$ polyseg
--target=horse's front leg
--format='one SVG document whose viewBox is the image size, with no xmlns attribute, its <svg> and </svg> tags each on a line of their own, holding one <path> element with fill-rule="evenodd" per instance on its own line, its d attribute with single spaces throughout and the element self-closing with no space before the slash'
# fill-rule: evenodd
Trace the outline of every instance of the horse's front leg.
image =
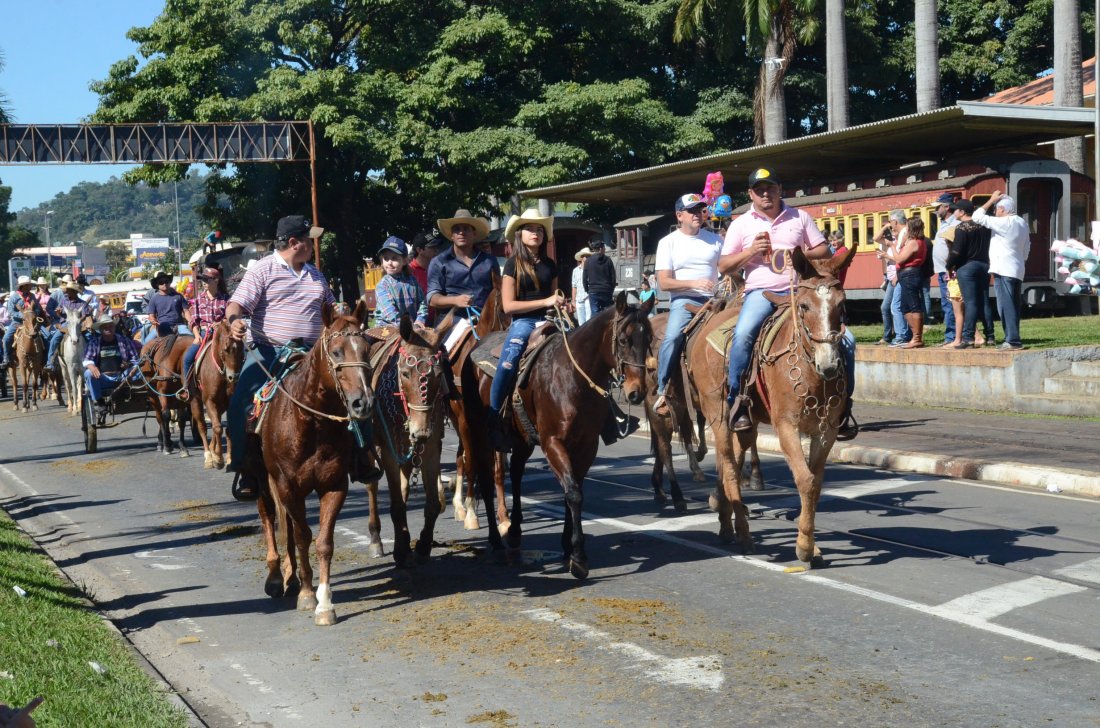
<svg viewBox="0 0 1100 728">
<path fill-rule="evenodd" d="M 820 553 L 815 544 L 814 528 L 817 506 L 820 494 L 820 483 L 808 465 L 802 446 L 800 434 L 797 425 L 786 420 L 781 420 L 773 425 L 793 476 L 800 497 L 801 509 L 798 521 L 798 533 L 796 541 L 796 556 L 800 561 L 808 563 L 815 559 L 820 559 Z"/>
<path fill-rule="evenodd" d="M 284 581 L 281 571 L 281 562 L 276 535 L 276 529 L 281 527 L 286 528 L 281 523 L 281 513 L 272 496 L 272 487 L 261 488 L 260 498 L 256 501 L 266 550 L 265 560 L 268 571 L 264 587 L 265 593 L 272 598 L 281 598 L 284 593 Z"/>
<path fill-rule="evenodd" d="M 187 424 L 189 419 L 187 415 L 191 411 L 189 406 L 185 407 L 176 397 L 173 401 L 174 408 L 177 414 L 177 422 L 179 429 L 179 446 L 181 458 L 187 458 L 190 454 L 185 441 Z"/>
<path fill-rule="evenodd" d="M 508 513 L 504 485 L 506 458 L 504 454 L 494 451 L 492 455 L 493 461 L 493 479 L 497 528 L 502 537 L 507 537 L 511 525 L 511 520 Z M 514 476 L 517 459 L 514 453 L 510 459 L 514 487 Z M 521 462 L 525 462 L 526 458 L 523 458 Z M 520 472 L 522 476 L 522 466 Z"/>
<path fill-rule="evenodd" d="M 313 535 L 308 523 L 304 496 L 292 482 L 282 484 L 284 489 L 280 497 L 286 513 L 288 539 L 287 548 L 289 556 L 292 545 L 297 559 L 296 572 L 287 577 L 287 593 L 293 592 L 295 586 L 299 589 L 296 607 L 300 611 L 314 611 L 318 605 L 318 599 L 313 584 L 313 572 L 309 556 L 309 550 Z M 293 586 L 291 582 L 296 576 L 300 584 Z M 291 562 L 291 567 L 296 566 Z"/>
<path fill-rule="evenodd" d="M 434 527 L 442 509 L 439 496 L 439 473 L 440 467 L 442 418 L 433 427 L 433 434 L 424 445 L 421 457 L 421 477 L 425 491 L 425 499 L 424 522 L 416 548 L 416 558 L 418 562 L 423 563 L 428 561 L 434 541 Z"/>
<path fill-rule="evenodd" d="M 751 551 L 752 543 L 747 524 L 747 510 L 742 501 L 740 480 L 733 434 L 728 430 L 719 411 L 715 420 L 714 430 L 715 452 L 718 482 L 711 500 L 711 507 L 718 513 L 719 527 L 719 537 L 722 543 L 728 544 L 738 541 L 743 551 Z M 740 528 L 744 521 L 744 530 Z"/>
<path fill-rule="evenodd" d="M 750 449 L 750 458 L 742 470 L 743 476 L 748 478 L 748 489 L 755 491 L 761 491 L 765 489 L 765 484 L 763 478 L 757 444 L 755 438 Z"/>
<path fill-rule="evenodd" d="M 512 503 L 511 515 L 509 528 L 505 534 L 509 548 L 518 549 L 521 544 L 523 516 L 522 509 L 522 481 L 527 463 L 534 449 L 523 443 L 517 443 L 511 456 L 509 477 L 511 481 Z M 503 503 L 503 493 L 501 499 Z"/>
<path fill-rule="evenodd" d="M 569 572 L 577 579 L 586 579 L 589 572 L 587 557 L 584 545 L 583 522 L 583 474 L 574 468 L 574 457 L 580 462 L 586 462 L 585 452 L 575 453 L 573 457 L 559 438 L 553 437 L 543 443 L 543 447 L 548 463 L 563 487 L 567 511 L 565 526 L 563 530 L 562 546 L 567 556 Z M 592 457 L 586 459 L 589 465 L 594 457 L 597 445 L 593 443 L 589 448 Z"/>
<path fill-rule="evenodd" d="M 651 486 L 656 504 L 660 509 L 669 501 L 663 487 L 664 460 L 661 453 L 661 444 L 658 430 L 661 426 L 656 415 L 652 414 L 649 418 L 650 428 L 650 444 L 654 460 L 651 475 Z"/>
<path fill-rule="evenodd" d="M 386 475 L 390 504 L 391 519 L 394 529 L 394 541 L 393 558 L 398 567 L 404 568 L 412 565 L 411 538 L 407 521 L 407 509 L 402 490 L 403 481 L 405 477 L 402 466 L 398 464 L 392 451 L 387 447 L 382 447 L 380 451 L 382 467 Z"/>
<path fill-rule="evenodd" d="M 657 443 L 659 459 L 663 461 L 663 466 L 667 474 L 670 492 L 675 510 L 680 513 L 686 512 L 687 504 L 679 485 L 675 467 L 672 446 L 673 439 L 678 430 L 683 426 L 680 415 L 681 411 L 676 411 L 675 420 L 669 419 L 663 419 L 660 425 L 660 436 Z"/>
<path fill-rule="evenodd" d="M 334 530 L 336 521 L 347 495 L 346 481 L 342 487 L 320 493 L 320 521 L 316 543 L 316 551 L 318 558 L 319 581 L 316 596 L 316 604 L 314 614 L 315 626 L 330 626 L 336 623 L 336 617 L 330 585 L 330 570 L 332 557 L 334 550 Z"/>
<path fill-rule="evenodd" d="M 198 395 L 190 397 L 188 405 L 193 425 L 198 432 L 200 441 L 203 449 L 204 469 L 210 469 L 215 467 L 213 449 L 210 442 L 205 422 L 204 412 L 209 412 L 209 404 L 203 401 Z"/>
</svg>

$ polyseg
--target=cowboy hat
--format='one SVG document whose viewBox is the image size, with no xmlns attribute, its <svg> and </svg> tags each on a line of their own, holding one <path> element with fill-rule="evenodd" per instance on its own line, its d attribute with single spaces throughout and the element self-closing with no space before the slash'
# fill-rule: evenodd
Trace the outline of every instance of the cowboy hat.
<svg viewBox="0 0 1100 728">
<path fill-rule="evenodd" d="M 536 208 L 528 208 L 519 216 L 514 215 L 510 218 L 506 228 L 504 237 L 506 241 L 511 242 L 515 231 L 524 225 L 529 224 L 536 224 L 542 226 L 546 234 L 547 240 L 553 240 L 553 216 L 541 216 Z"/>
<path fill-rule="evenodd" d="M 593 252 L 590 248 L 586 246 L 578 251 L 575 255 L 575 260 L 579 262 L 585 257 L 592 256 Z"/>
<path fill-rule="evenodd" d="M 62 284 L 67 283 L 73 282 L 73 278 L 70 274 L 66 274 L 60 279 Z"/>
<path fill-rule="evenodd" d="M 487 219 L 473 216 L 468 210 L 464 209 L 457 210 L 452 218 L 438 219 L 437 226 L 441 234 L 448 239 L 452 239 L 452 230 L 455 225 L 462 224 L 469 225 L 474 228 L 476 236 L 472 242 L 477 242 L 488 236 L 490 231 L 490 225 Z"/>
<path fill-rule="evenodd" d="M 115 325 L 116 323 L 115 319 L 109 314 L 104 314 L 93 322 L 93 328 L 97 330 L 101 329 L 104 325 Z"/>
<path fill-rule="evenodd" d="M 152 284 L 155 286 L 159 285 L 158 281 L 163 280 L 166 282 L 171 282 L 173 275 L 169 273 L 164 270 L 157 270 L 154 274 L 151 280 Z"/>
<path fill-rule="evenodd" d="M 17 288 L 21 288 L 24 286 L 33 286 L 34 284 L 32 280 L 29 276 L 19 276 L 17 283 Z"/>
<path fill-rule="evenodd" d="M 71 281 L 62 283 L 61 288 L 63 290 L 71 290 L 79 293 L 80 289 L 78 285 Z"/>
<path fill-rule="evenodd" d="M 48 280 L 43 276 L 39 276 L 37 280 L 34 281 L 34 285 L 39 286 L 49 286 L 50 284 Z"/>
</svg>

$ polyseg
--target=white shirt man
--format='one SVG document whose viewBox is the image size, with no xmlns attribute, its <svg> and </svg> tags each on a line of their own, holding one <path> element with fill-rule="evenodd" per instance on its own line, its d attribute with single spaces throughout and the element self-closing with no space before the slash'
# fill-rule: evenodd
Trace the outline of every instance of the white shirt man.
<svg viewBox="0 0 1100 728">
<path fill-rule="evenodd" d="M 989 251 L 990 271 L 993 275 L 998 310 L 1004 333 L 1003 349 L 1023 349 L 1019 329 L 1022 301 L 1021 294 L 1026 262 L 1030 249 L 1030 232 L 1027 222 L 1017 214 L 1015 200 L 996 190 L 987 202 L 975 211 L 972 222 L 992 230 Z M 995 216 L 988 215 L 988 210 L 996 205 Z"/>
</svg>

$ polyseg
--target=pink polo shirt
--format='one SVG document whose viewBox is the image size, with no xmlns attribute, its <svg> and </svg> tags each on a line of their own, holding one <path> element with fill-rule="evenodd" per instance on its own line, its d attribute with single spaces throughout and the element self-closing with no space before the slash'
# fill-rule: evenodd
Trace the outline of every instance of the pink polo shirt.
<svg viewBox="0 0 1100 728">
<path fill-rule="evenodd" d="M 810 250 L 825 242 L 825 238 L 810 215 L 803 211 L 790 207 L 783 203 L 782 210 L 774 221 L 752 208 L 732 222 L 726 234 L 721 254 L 727 255 L 741 252 L 750 247 L 756 235 L 765 231 L 769 233 L 773 252 L 771 264 L 756 255 L 743 265 L 746 276 L 745 291 L 762 289 L 776 291 L 786 290 L 790 287 L 789 275 L 783 271 L 783 257 L 777 252 L 798 247 Z"/>
</svg>

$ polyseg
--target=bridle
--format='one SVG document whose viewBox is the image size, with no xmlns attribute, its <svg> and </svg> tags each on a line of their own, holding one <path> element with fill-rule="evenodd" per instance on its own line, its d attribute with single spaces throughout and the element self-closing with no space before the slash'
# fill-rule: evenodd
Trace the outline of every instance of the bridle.
<svg viewBox="0 0 1100 728">
<path fill-rule="evenodd" d="M 798 314 L 798 323 L 803 333 L 807 339 L 817 344 L 827 344 L 836 345 L 843 335 L 843 331 L 830 329 L 823 338 L 816 337 L 806 324 L 804 316 Z M 822 296 L 827 295 L 830 289 L 840 287 L 840 280 L 835 279 L 815 282 L 798 281 L 797 288 L 813 291 Z M 796 303 L 794 293 L 792 289 L 792 305 Z"/>
<path fill-rule="evenodd" d="M 432 402 L 428 402 L 428 375 L 439 367 L 442 357 L 442 349 L 438 350 L 433 354 L 427 357 L 418 357 L 410 353 L 403 343 L 398 350 L 398 364 L 416 373 L 418 381 L 419 402 L 410 402 L 399 385 L 397 391 L 393 394 L 401 400 L 407 418 L 410 411 L 421 412 L 430 412 L 438 402 L 440 393 L 437 388 L 436 396 Z"/>
<path fill-rule="evenodd" d="M 347 416 L 338 418 L 331 415 L 324 415 L 330 419 L 355 423 L 369 419 L 369 412 L 366 416 L 353 417 L 347 395 L 337 375 L 341 368 L 351 368 L 370 369 L 370 364 L 365 361 L 352 361 L 336 362 L 332 357 L 330 351 L 330 342 L 340 337 L 355 337 L 360 339 L 364 342 L 364 346 L 369 349 L 366 333 L 357 327 L 323 334 L 321 340 L 322 354 L 328 366 L 337 392 L 344 405 Z"/>
</svg>

